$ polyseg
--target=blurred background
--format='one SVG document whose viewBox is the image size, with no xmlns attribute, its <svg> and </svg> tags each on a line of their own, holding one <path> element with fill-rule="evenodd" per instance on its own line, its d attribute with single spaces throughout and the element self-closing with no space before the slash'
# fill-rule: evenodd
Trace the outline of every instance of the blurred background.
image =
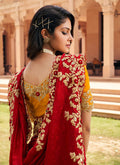
<svg viewBox="0 0 120 165">
<path fill-rule="evenodd" d="M 31 20 L 36 11 L 41 7 L 45 5 L 55 5 L 63 7 L 73 13 L 75 17 L 74 38 L 71 49 L 71 54 L 77 54 L 79 53 L 84 55 L 86 59 L 86 63 L 90 79 L 91 90 L 92 90 L 94 101 L 94 108 L 92 113 L 91 132 L 91 136 L 87 156 L 88 165 L 120 165 L 120 0 L 0 0 L 0 165 L 9 165 L 9 111 L 7 95 L 8 89 L 8 83 L 10 79 L 15 73 L 20 71 L 28 63 L 27 52 L 26 50 L 28 41 L 28 33 Z"/>
</svg>

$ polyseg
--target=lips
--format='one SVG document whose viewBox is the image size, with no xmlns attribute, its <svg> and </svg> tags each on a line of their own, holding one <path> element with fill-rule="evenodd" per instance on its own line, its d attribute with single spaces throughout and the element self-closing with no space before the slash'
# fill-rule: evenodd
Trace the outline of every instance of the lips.
<svg viewBox="0 0 120 165">
<path fill-rule="evenodd" d="M 71 45 L 69 44 L 67 44 L 66 47 L 70 48 Z"/>
</svg>

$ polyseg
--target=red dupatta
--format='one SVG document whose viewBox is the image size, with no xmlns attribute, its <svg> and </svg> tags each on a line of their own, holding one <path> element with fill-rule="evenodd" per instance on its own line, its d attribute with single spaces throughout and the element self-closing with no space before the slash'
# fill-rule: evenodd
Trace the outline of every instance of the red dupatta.
<svg viewBox="0 0 120 165">
<path fill-rule="evenodd" d="M 11 134 L 10 165 L 68 165 L 86 165 L 86 160 L 83 142 L 82 132 L 81 113 L 80 99 L 83 89 L 85 80 L 84 67 L 84 61 L 82 55 L 74 56 L 76 55 L 64 55 L 57 57 L 53 65 L 52 71 L 50 75 L 49 84 L 49 100 L 46 112 L 42 123 L 39 132 L 38 137 L 34 141 L 31 148 L 28 148 L 27 142 L 27 138 L 29 131 L 29 126 L 28 117 L 26 111 L 22 89 L 21 78 L 23 70 L 12 79 L 9 84 L 9 93 L 8 95 L 10 107 L 10 130 Z"/>
</svg>

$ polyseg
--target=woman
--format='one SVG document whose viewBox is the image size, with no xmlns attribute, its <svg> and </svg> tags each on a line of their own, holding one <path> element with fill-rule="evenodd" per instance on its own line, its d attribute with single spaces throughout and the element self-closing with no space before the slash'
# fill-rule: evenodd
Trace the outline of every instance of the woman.
<svg viewBox="0 0 120 165">
<path fill-rule="evenodd" d="M 73 38 L 74 16 L 63 8 L 51 5 L 40 8 L 33 18 L 30 27 L 28 45 L 27 51 L 30 61 L 24 69 L 13 77 L 9 84 L 9 92 L 8 96 L 10 107 L 10 130 L 11 134 L 10 141 L 11 139 L 10 156 L 10 165 L 68 165 L 86 164 L 86 158 L 85 154 L 87 150 L 90 131 L 90 126 L 91 110 L 93 106 L 92 96 L 90 91 L 89 80 L 84 61 L 84 57 L 81 55 L 69 55 L 70 48 Z M 58 56 L 54 55 L 58 53 Z"/>
</svg>

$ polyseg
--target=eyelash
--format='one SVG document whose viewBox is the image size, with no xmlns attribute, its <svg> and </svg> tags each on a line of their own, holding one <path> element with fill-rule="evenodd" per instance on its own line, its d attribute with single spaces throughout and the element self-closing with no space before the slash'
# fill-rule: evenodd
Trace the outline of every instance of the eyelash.
<svg viewBox="0 0 120 165">
<path fill-rule="evenodd" d="M 67 35 L 67 33 L 63 32 L 62 33 L 63 35 Z"/>
</svg>

